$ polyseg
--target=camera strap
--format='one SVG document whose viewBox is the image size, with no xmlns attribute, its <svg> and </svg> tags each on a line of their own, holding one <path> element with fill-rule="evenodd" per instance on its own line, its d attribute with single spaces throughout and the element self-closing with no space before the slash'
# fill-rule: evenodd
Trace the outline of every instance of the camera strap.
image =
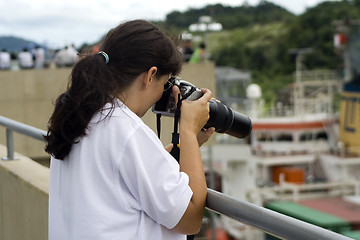
<svg viewBox="0 0 360 240">
<path fill-rule="evenodd" d="M 180 157 L 180 146 L 179 144 L 180 142 L 178 130 L 178 124 L 180 117 L 181 112 L 181 108 L 182 100 L 184 100 L 184 98 L 180 99 L 180 94 L 178 94 L 177 108 L 176 109 L 174 119 L 174 130 L 172 134 L 172 141 L 173 147 L 170 153 L 179 163 Z"/>
<path fill-rule="evenodd" d="M 156 114 L 157 124 L 157 129 L 158 137 L 160 140 L 161 126 L 161 114 Z"/>
<path fill-rule="evenodd" d="M 174 121 L 174 132 L 178 132 L 177 131 L 178 122 L 180 118 L 180 114 L 181 102 L 189 97 L 196 89 L 195 87 L 191 87 L 191 88 L 188 93 L 186 93 L 180 100 L 180 93 L 178 96 L 177 108 L 176 109 Z M 159 140 L 161 137 L 161 114 L 156 114 L 157 132 Z"/>
<path fill-rule="evenodd" d="M 177 105 L 174 118 L 174 130 L 172 134 L 172 141 L 173 147 L 170 153 L 179 163 L 180 157 L 180 140 L 178 130 L 178 125 L 181 113 L 181 109 L 182 101 L 187 99 L 196 89 L 195 87 L 192 87 L 189 92 L 187 92 L 181 99 L 180 94 L 178 94 L 178 98 Z"/>
</svg>

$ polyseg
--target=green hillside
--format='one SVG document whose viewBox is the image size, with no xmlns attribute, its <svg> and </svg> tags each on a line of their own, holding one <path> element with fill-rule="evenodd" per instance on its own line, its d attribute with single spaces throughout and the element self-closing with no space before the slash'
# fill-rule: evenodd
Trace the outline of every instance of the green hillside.
<svg viewBox="0 0 360 240">
<path fill-rule="evenodd" d="M 213 61 L 219 66 L 230 66 L 240 69 L 252 70 L 254 81 L 260 84 L 262 88 L 266 90 L 264 94 L 266 101 L 274 101 L 279 90 L 293 81 L 292 74 L 295 70 L 295 54 L 290 53 L 289 49 L 311 48 L 312 52 L 304 57 L 303 65 L 305 69 L 330 69 L 337 70 L 341 73 L 343 66 L 343 58 L 341 54 L 335 51 L 333 40 L 337 30 L 334 25 L 334 21 L 350 19 L 360 19 L 360 1 L 342 0 L 344 1 L 327 1 L 309 9 L 301 15 L 297 16 L 292 14 L 280 7 L 266 1 L 261 1 L 258 6 L 225 7 L 220 5 L 210 5 L 202 9 L 190 9 L 182 13 L 176 11 L 167 15 L 165 26 L 179 31 L 188 30 L 189 25 L 197 21 L 200 16 L 207 15 L 224 26 L 224 30 L 220 32 L 208 33 L 208 50 Z M 355 26 L 353 31 L 358 31 L 359 26 Z M 203 33 L 198 33 L 201 37 Z"/>
<path fill-rule="evenodd" d="M 184 12 L 175 11 L 167 14 L 165 23 L 167 27 L 179 28 L 186 29 L 189 25 L 198 21 L 200 16 L 208 15 L 212 17 L 214 21 L 220 22 L 225 30 L 228 30 L 240 27 L 245 27 L 257 24 L 266 24 L 272 22 L 277 22 L 281 21 L 288 22 L 295 20 L 296 16 L 285 9 L 273 3 L 263 0 L 256 6 L 251 6 L 247 4 L 243 4 L 242 6 L 235 7 L 225 6 L 220 4 L 210 5 L 200 9 L 190 9 Z"/>
</svg>

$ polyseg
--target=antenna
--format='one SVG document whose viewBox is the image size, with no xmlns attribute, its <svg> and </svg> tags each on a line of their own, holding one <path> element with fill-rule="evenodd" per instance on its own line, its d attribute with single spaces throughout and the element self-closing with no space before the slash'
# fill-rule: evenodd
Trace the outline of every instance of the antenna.
<svg viewBox="0 0 360 240">
<path fill-rule="evenodd" d="M 294 49 L 289 49 L 288 52 L 292 54 L 296 54 L 296 75 L 294 87 L 294 111 L 295 115 L 302 114 L 304 110 L 304 101 L 303 103 L 304 97 L 304 91 L 303 86 L 301 81 L 302 73 L 302 64 L 304 56 L 304 55 L 312 52 L 312 48 L 292 48 Z"/>
</svg>

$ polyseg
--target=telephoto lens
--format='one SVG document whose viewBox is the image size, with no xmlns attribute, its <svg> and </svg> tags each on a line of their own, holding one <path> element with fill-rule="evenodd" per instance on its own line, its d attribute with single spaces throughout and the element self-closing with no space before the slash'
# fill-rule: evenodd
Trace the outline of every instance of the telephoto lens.
<svg viewBox="0 0 360 240">
<path fill-rule="evenodd" d="M 214 127 L 216 132 L 221 133 L 225 133 L 231 136 L 239 138 L 243 138 L 249 135 L 252 129 L 252 123 L 249 117 L 240 113 L 234 111 L 222 103 L 211 100 L 209 102 L 210 113 L 210 117 L 204 128 Z"/>
<path fill-rule="evenodd" d="M 209 103 L 210 113 L 209 112 L 210 117 L 204 128 L 214 127 L 216 132 L 221 133 L 225 133 L 234 137 L 243 138 L 249 135 L 252 129 L 252 123 L 249 117 L 240 113 L 234 111 L 225 105 L 219 102 L 210 99 Z M 153 107 L 152 111 L 159 115 L 163 115 L 167 116 L 174 117 L 176 109 L 176 105 L 174 96 L 172 96 L 172 89 L 167 87 L 163 94 L 161 98 Z M 175 85 L 179 87 L 182 96 L 187 100 L 193 101 L 199 99 L 203 94 L 201 90 L 190 83 L 177 77 L 171 77 L 169 80 L 170 85 Z"/>
</svg>

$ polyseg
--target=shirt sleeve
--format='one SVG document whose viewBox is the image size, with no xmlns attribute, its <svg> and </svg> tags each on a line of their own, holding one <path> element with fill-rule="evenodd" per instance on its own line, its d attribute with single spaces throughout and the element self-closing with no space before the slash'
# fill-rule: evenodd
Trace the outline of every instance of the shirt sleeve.
<svg viewBox="0 0 360 240">
<path fill-rule="evenodd" d="M 150 218 L 162 225 L 170 229 L 176 226 L 187 208 L 193 193 L 188 184 L 189 179 L 187 174 L 179 171 L 179 166 L 175 159 L 165 150 L 160 141 L 156 136 L 145 129 L 140 127 L 130 137 L 127 142 L 123 154 L 119 160 L 119 170 L 122 177 L 129 190 L 136 200 L 139 205 L 140 211 L 144 211 Z"/>
</svg>

